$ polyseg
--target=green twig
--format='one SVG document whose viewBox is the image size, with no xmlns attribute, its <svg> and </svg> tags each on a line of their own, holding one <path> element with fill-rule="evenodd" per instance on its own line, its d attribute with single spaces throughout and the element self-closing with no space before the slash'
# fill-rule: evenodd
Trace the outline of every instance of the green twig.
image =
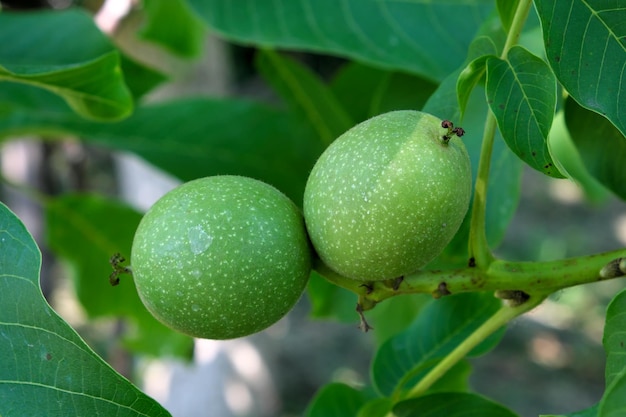
<svg viewBox="0 0 626 417">
<path fill-rule="evenodd" d="M 469 246 L 469 257 L 474 260 L 474 265 L 481 269 L 487 268 L 494 259 L 489 247 L 486 236 L 486 206 L 488 182 L 491 158 L 495 134 L 497 127 L 495 117 L 489 109 L 485 124 L 482 143 L 478 171 L 474 191 L 474 195 L 470 225 Z"/>
<path fill-rule="evenodd" d="M 451 270 L 421 271 L 405 277 L 401 280 L 396 279 L 383 281 L 370 282 L 360 281 L 341 276 L 320 261 L 315 266 L 316 271 L 330 282 L 356 293 L 363 301 L 363 311 L 373 308 L 378 303 L 392 297 L 405 294 L 427 293 L 437 297 L 464 292 L 497 291 L 522 291 L 531 295 L 551 293 L 569 287 L 621 277 L 625 275 L 626 248 L 598 254 L 546 262 L 515 262 L 495 259 L 486 270 L 474 267 L 469 267 Z"/>
</svg>

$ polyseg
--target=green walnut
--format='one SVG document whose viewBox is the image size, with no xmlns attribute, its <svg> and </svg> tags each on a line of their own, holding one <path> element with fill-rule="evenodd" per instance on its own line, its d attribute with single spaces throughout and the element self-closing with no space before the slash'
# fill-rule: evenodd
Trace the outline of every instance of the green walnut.
<svg viewBox="0 0 626 417">
<path fill-rule="evenodd" d="M 267 328 L 289 312 L 303 292 L 311 270 L 311 250 L 301 212 L 295 204 L 275 188 L 257 180 L 238 176 L 214 176 L 188 182 L 169 192 L 154 204 L 140 222 L 133 241 L 131 256 L 131 267 L 139 296 L 149 311 L 164 324 L 178 331 L 195 337 L 213 339 L 230 339 L 248 335 Z"/>
<path fill-rule="evenodd" d="M 337 273 L 356 280 L 373 281 L 397 278 L 414 272 L 435 258 L 451 240 L 460 227 L 469 206 L 472 177 L 469 156 L 459 136 L 463 133 L 462 129 L 452 129 L 452 124 L 425 113 L 416 111 L 394 111 L 374 117 L 357 125 L 342 135 L 326 149 L 315 165 L 306 184 L 303 209 L 308 232 L 314 247 L 322 261 Z"/>
</svg>

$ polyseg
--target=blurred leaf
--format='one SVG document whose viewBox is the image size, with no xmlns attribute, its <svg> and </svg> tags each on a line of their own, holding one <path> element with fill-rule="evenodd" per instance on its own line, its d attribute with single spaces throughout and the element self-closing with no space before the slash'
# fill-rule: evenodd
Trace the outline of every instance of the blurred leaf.
<svg viewBox="0 0 626 417">
<path fill-rule="evenodd" d="M 332 383 L 325 386 L 317 393 L 305 412 L 305 417 L 337 417 L 356 416 L 359 409 L 366 401 L 365 396 L 359 391 L 347 385 L 340 383 Z"/>
<path fill-rule="evenodd" d="M 249 176 L 273 184 L 300 205 L 307 175 L 324 147 L 291 114 L 275 110 L 255 102 L 231 99 L 189 98 L 138 107 L 131 117 L 117 123 L 96 123 L 83 120 L 71 113 L 60 99 L 44 92 L 29 90 L 18 85 L 12 89 L 0 89 L 0 137 L 24 134 L 44 134 L 51 136 L 76 135 L 113 149 L 133 152 L 160 168 L 185 181 L 210 175 L 229 174 Z"/>
<path fill-rule="evenodd" d="M 479 32 L 470 44 L 465 61 L 464 67 L 458 75 L 456 86 L 457 97 L 460 109 L 461 120 L 463 118 L 466 110 L 467 104 L 473 90 L 479 83 L 483 85 L 486 71 L 486 61 L 488 57 L 499 55 L 504 46 L 506 36 L 502 28 L 502 23 L 496 16 L 492 16 L 482 24 Z"/>
<path fill-rule="evenodd" d="M 460 73 L 457 80 L 456 88 L 461 117 L 462 119 L 466 109 L 467 103 L 475 86 L 484 80 L 486 71 L 486 62 L 489 57 L 495 56 L 498 52 L 498 47 L 492 38 L 485 36 L 480 36 L 475 39 L 470 46 L 468 57 L 469 62 Z"/>
<path fill-rule="evenodd" d="M 484 417 L 516 417 L 517 415 L 503 406 L 482 397 L 476 394 L 468 393 L 436 393 L 421 397 L 404 401 L 397 404 L 393 409 L 394 416 L 399 417 L 473 417 L 477 416 Z"/>
<path fill-rule="evenodd" d="M 0 203 L 0 399 L 0 414 L 4 417 L 81 415 L 86 416 L 106 415 L 125 416 L 169 416 L 169 413 L 116 372 L 91 350 L 69 325 L 52 310 L 43 297 L 38 281 L 41 262 L 41 255 L 34 241 L 19 219 Z"/>
<path fill-rule="evenodd" d="M 354 123 L 342 107 L 326 84 L 307 68 L 296 61 L 271 50 L 265 50 L 258 52 L 257 67 L 260 72 L 289 105 L 291 109 L 301 115 L 317 133 L 322 143 L 326 146 L 333 142 L 340 135 L 352 127 Z"/>
<path fill-rule="evenodd" d="M 307 288 L 307 294 L 311 303 L 311 309 L 310 316 L 313 318 L 333 319 L 342 322 L 355 322 L 359 319 L 355 309 L 357 301 L 357 296 L 352 292 L 331 283 L 322 277 L 317 272 L 312 271 Z"/>
<path fill-rule="evenodd" d="M 54 67 L 90 61 L 108 53 L 115 49 L 107 37 L 98 28 L 95 24 L 92 16 L 82 9 L 76 8 L 61 10 L 42 10 L 25 12 L 7 11 L 0 14 L 0 33 L 3 39 L 11 39 L 11 42 L 4 42 L 0 54 L 0 63 L 10 63 L 16 66 L 37 65 Z"/>
<path fill-rule="evenodd" d="M 465 392 L 469 390 L 469 378 L 473 368 L 467 360 L 462 360 L 457 363 L 449 370 L 428 389 L 427 393 L 442 392 Z"/>
<path fill-rule="evenodd" d="M 508 33 L 509 30 L 519 3 L 519 0 L 496 0 L 496 4 L 499 16 L 503 26 Z"/>
<path fill-rule="evenodd" d="M 517 208 L 521 189 L 522 161 L 508 148 L 497 131 L 493 147 L 490 171 L 490 178 L 497 178 L 497 181 L 489 181 L 487 196 L 487 236 L 490 247 L 494 248 L 500 243 Z M 485 118 L 488 110 L 483 88 L 474 88 L 468 102 L 466 114 L 461 119 L 456 92 L 456 84 L 460 69 L 448 77 L 438 88 L 425 105 L 424 110 L 442 119 L 448 119 L 463 127 L 466 133 L 463 137 L 463 141 L 469 153 L 474 182 L 476 178 L 480 155 Z M 469 219 L 471 212 L 471 205 L 466 218 L 452 241 L 440 256 L 428 268 L 449 268 L 466 266 L 468 260 L 467 245 L 469 234 Z"/>
<path fill-rule="evenodd" d="M 608 190 L 599 183 L 588 171 L 583 162 L 582 158 L 569 133 L 566 126 L 564 112 L 560 110 L 555 117 L 548 139 L 548 147 L 551 155 L 560 172 L 580 186 L 586 197 L 590 201 L 596 203 L 604 201 L 608 195 Z"/>
<path fill-rule="evenodd" d="M 238 2 L 235 8 L 232 3 L 215 0 L 188 0 L 209 26 L 229 39 L 246 44 L 260 45 L 267 47 L 296 49 L 346 57 L 384 68 L 402 70 L 420 75 L 431 80 L 439 81 L 462 63 L 468 46 L 479 26 L 494 8 L 491 0 L 431 2 L 401 2 L 390 0 L 348 0 L 339 4 L 330 0 L 311 2 L 300 0 L 278 3 L 271 0 L 247 0 Z"/>
<path fill-rule="evenodd" d="M 356 417 L 384 417 L 389 416 L 390 411 L 392 410 L 393 404 L 392 400 L 389 398 L 377 398 L 366 403 L 359 411 Z"/>
<path fill-rule="evenodd" d="M 426 304 L 433 300 L 431 294 L 413 294 L 400 297 L 394 297 L 382 303 L 377 304 L 375 308 L 365 314 L 369 324 L 374 328 L 373 335 L 378 346 L 393 336 L 405 330 L 412 322 Z M 355 319 L 353 311 L 353 320 Z"/>
<path fill-rule="evenodd" d="M 205 30 L 203 24 L 192 11 L 184 0 L 144 0 L 143 4 L 146 15 L 146 23 L 138 33 L 144 39 L 161 45 L 173 53 L 184 58 L 190 58 L 197 57 L 201 52 L 204 41 Z"/>
<path fill-rule="evenodd" d="M 356 123 L 360 122 L 377 115 L 395 110 L 411 109 L 416 110 L 421 110 L 428 98 L 436 90 L 436 84 L 417 76 L 374 68 L 360 63 L 350 62 L 342 67 L 332 81 L 330 86 L 335 95 Z"/>
<path fill-rule="evenodd" d="M 517 45 L 509 50 L 506 60 L 491 56 L 487 61 L 487 79 L 486 88 L 489 105 L 495 116 L 501 133 L 506 142 L 516 155 L 530 166 L 547 175 L 558 178 L 563 177 L 554 164 L 548 150 L 547 140 L 556 107 L 556 81 L 551 71 L 544 61 Z"/>
<path fill-rule="evenodd" d="M 486 63 L 488 58 L 492 57 L 492 55 L 483 55 L 471 61 L 460 73 L 457 82 L 457 91 L 459 107 L 462 119 L 467 106 L 467 103 L 474 88 L 480 81 L 484 79 L 486 71 Z"/>
<path fill-rule="evenodd" d="M 376 353 L 371 369 L 372 379 L 378 391 L 383 395 L 388 396 L 413 385 L 442 358 L 449 353 L 500 308 L 501 303 L 490 294 L 466 293 L 446 297 L 433 301 L 422 310 L 413 323 L 406 331 L 395 336 L 383 344 Z M 504 332 L 499 330 L 471 351 L 470 356 L 483 354 L 495 346 Z"/>
<path fill-rule="evenodd" d="M 616 378 L 626 370 L 626 290 L 623 290 L 613 298 L 607 308 L 605 325 L 603 339 L 603 345 L 607 356 L 605 372 L 605 381 L 607 387 L 611 385 Z"/>
<path fill-rule="evenodd" d="M 138 99 L 158 85 L 167 80 L 167 77 L 154 69 L 147 67 L 130 58 L 125 55 L 121 54 L 121 66 L 124 74 L 124 78 L 129 89 L 135 99 Z"/>
<path fill-rule="evenodd" d="M 37 66 L 21 67 L 13 73 L 0 65 L 0 81 L 10 81 L 23 83 L 48 90 L 62 97 L 74 111 L 86 118 L 97 120 L 117 120 L 127 117 L 132 111 L 132 97 L 123 82 L 118 52 L 111 52 L 92 61 L 52 69 L 47 66 Z"/>
<path fill-rule="evenodd" d="M 562 415 L 541 415 L 538 417 L 597 417 L 598 415 L 598 405 L 596 405 L 584 410 Z"/>
<path fill-rule="evenodd" d="M 66 195 L 50 201 L 46 206 L 47 243 L 50 248 L 58 256 L 70 263 L 75 271 L 74 282 L 77 295 L 89 317 L 112 317 L 125 316 L 136 327 L 125 334 L 129 346 L 138 351 L 156 356 L 165 355 L 174 355 L 188 358 L 192 350 L 192 339 L 169 329 L 156 320 L 143 305 L 137 293 L 130 274 L 121 276 L 120 286 L 114 287 L 110 285 L 108 277 L 112 270 L 108 260 L 116 252 L 129 259 L 133 237 L 142 215 L 124 205 L 95 195 Z"/>
<path fill-rule="evenodd" d="M 626 171 L 623 164 L 626 159 L 626 138 L 607 119 L 596 113 L 585 109 L 569 97 L 565 104 L 565 119 L 569 132 L 586 168 L 592 176 L 622 199 L 626 199 Z"/>
<path fill-rule="evenodd" d="M 607 388 L 599 404 L 597 416 L 600 417 L 623 417 L 626 413 L 626 367 L 620 373 L 614 376 L 610 383 L 607 379 Z"/>
<path fill-rule="evenodd" d="M 132 111 L 133 104 L 131 95 L 124 82 L 118 55 L 107 39 L 97 28 L 90 16 L 75 9 L 69 9 L 62 12 L 37 12 L 23 13 L 7 12 L 0 14 L 0 38 L 13 40 L 4 43 L 0 51 L 0 81 L 9 81 L 25 83 L 54 92 L 60 96 L 77 112 L 85 117 L 97 120 L 116 120 L 128 116 Z M 24 28 L 37 28 L 37 30 L 24 30 Z"/>
<path fill-rule="evenodd" d="M 626 72 L 626 4 L 622 2 L 607 1 L 559 0 L 536 0 L 535 5 L 542 23 L 544 40 L 548 61 L 558 79 L 571 96 L 584 107 L 604 115 L 626 136 L 626 89 L 622 88 Z"/>
<path fill-rule="evenodd" d="M 309 172 L 323 148 L 289 113 L 281 112 L 257 103 L 241 100 L 199 99 L 181 100 L 141 107 L 127 120 L 111 125 L 84 125 L 83 136 L 109 147 L 134 152 L 155 165 L 185 180 L 217 174 L 233 174 L 247 176 L 268 182 L 284 192 L 300 205 L 304 188 Z"/>
</svg>

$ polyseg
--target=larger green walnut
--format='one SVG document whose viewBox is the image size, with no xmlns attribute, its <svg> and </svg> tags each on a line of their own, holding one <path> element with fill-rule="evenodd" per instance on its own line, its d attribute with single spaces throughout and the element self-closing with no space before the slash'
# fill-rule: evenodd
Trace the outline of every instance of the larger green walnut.
<svg viewBox="0 0 626 417">
<path fill-rule="evenodd" d="M 461 225 L 469 205 L 472 178 L 468 154 L 461 139 L 453 135 L 449 141 L 443 139 L 449 132 L 438 118 L 419 111 L 396 111 L 377 116 L 350 129 L 329 146 L 316 163 L 308 180 L 304 196 L 304 215 L 310 238 L 321 259 L 332 269 L 342 275 L 356 280 L 373 281 L 396 278 L 414 272 L 435 258 L 451 240 Z"/>
<path fill-rule="evenodd" d="M 169 192 L 154 204 L 141 221 L 134 238 L 131 255 L 131 265 L 136 286 L 141 299 L 149 311 L 164 324 L 178 331 L 195 337 L 213 339 L 231 339 L 251 334 L 264 329 L 276 322 L 292 308 L 303 292 L 311 269 L 311 252 L 301 212 L 287 197 L 271 186 L 253 179 L 236 176 L 214 176 L 191 181 Z"/>
</svg>

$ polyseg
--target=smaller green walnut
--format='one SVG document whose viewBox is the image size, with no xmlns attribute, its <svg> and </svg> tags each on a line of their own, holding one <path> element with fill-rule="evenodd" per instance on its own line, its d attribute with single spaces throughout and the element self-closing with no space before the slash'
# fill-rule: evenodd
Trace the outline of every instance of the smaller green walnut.
<svg viewBox="0 0 626 417">
<path fill-rule="evenodd" d="M 356 280 L 373 281 L 396 278 L 414 272 L 436 257 L 451 240 L 461 225 L 469 205 L 472 178 L 468 154 L 460 137 L 464 131 L 427 113 L 415 111 L 395 111 L 377 116 L 357 125 L 342 135 L 326 149 L 314 166 L 306 185 L 303 204 L 305 221 L 313 245 L 322 260 L 332 269 L 342 275 Z"/>
<path fill-rule="evenodd" d="M 237 176 L 214 176 L 188 182 L 169 192 L 154 204 L 141 221 L 134 238 L 131 255 L 131 265 L 136 286 L 141 299 L 149 311 L 164 324 L 178 331 L 195 337 L 213 339 L 231 339 L 251 334 L 267 328 L 285 315 L 295 304 L 305 288 L 311 269 L 311 252 L 301 212 L 286 196 L 271 186 L 253 179 Z"/>
</svg>

